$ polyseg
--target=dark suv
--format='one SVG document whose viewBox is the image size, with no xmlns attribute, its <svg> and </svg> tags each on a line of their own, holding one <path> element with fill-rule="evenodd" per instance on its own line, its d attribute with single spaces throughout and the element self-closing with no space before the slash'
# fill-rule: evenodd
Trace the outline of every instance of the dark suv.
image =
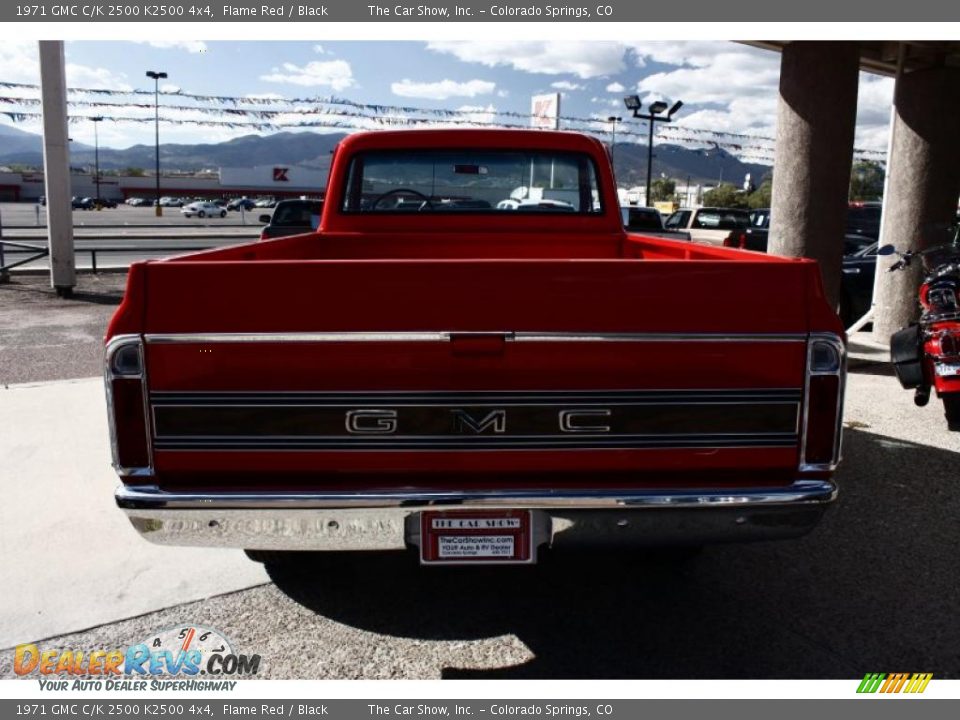
<svg viewBox="0 0 960 720">
<path fill-rule="evenodd" d="M 266 224 L 260 235 L 260 240 L 264 240 L 281 237 L 312 232 L 316 230 L 319 223 L 323 201 L 315 199 L 296 199 L 294 200 L 281 200 L 276 206 L 272 214 L 264 214 L 259 216 L 259 220 Z"/>
<path fill-rule="evenodd" d="M 849 204 L 846 219 L 846 233 L 869 237 L 875 240 L 879 238 L 880 224 L 882 209 L 882 204 L 878 202 L 853 202 Z"/>
</svg>

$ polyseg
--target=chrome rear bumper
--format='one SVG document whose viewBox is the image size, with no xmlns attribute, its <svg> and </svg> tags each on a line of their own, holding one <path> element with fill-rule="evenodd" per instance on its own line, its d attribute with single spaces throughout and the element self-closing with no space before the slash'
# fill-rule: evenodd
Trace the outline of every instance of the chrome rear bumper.
<svg viewBox="0 0 960 720">
<path fill-rule="evenodd" d="M 165 491 L 155 486 L 121 486 L 116 492 L 116 502 L 144 538 L 158 544 L 277 550 L 377 550 L 400 549 L 419 545 L 419 511 L 445 509 L 531 509 L 538 543 L 554 546 L 579 545 L 679 545 L 799 537 L 814 527 L 838 491 L 832 482 L 823 480 L 799 480 L 787 487 L 707 490 L 591 491 L 540 491 L 341 493 L 194 493 Z"/>
</svg>

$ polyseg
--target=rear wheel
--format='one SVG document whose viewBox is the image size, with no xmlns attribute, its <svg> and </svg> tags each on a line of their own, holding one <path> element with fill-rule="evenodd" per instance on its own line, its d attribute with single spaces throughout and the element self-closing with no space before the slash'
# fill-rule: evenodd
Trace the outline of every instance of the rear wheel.
<svg viewBox="0 0 960 720">
<path fill-rule="evenodd" d="M 228 213 L 224 210 L 225 211 L 221 211 L 220 216 L 221 218 L 225 218 L 227 214 Z"/>
<path fill-rule="evenodd" d="M 198 212 L 198 217 L 203 218 L 205 217 L 205 212 L 201 210 L 201 211 Z"/>
<path fill-rule="evenodd" d="M 259 550 L 248 549 L 243 550 L 249 559 L 267 565 L 283 565 L 292 564 L 298 561 L 302 561 L 306 557 L 310 557 L 306 553 L 295 551 Z"/>
<path fill-rule="evenodd" d="M 952 431 L 960 431 L 960 395 L 949 394 L 942 397 L 944 408 L 944 413 L 947 421 L 948 429 Z"/>
<path fill-rule="evenodd" d="M 852 303 L 850 298 L 844 291 L 841 295 L 839 304 L 838 313 L 844 328 L 850 327 L 856 319 L 852 317 L 853 313 Z"/>
</svg>

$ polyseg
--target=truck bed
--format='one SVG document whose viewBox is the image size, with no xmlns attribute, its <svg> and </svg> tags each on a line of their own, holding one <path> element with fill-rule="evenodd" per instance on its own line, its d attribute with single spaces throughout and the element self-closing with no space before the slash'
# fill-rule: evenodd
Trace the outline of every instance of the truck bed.
<svg viewBox="0 0 960 720">
<path fill-rule="evenodd" d="M 453 246 L 434 236 L 406 242 L 321 235 L 299 236 L 134 265 L 128 294 L 109 334 L 136 331 L 144 336 L 155 436 L 155 469 L 167 483 L 224 482 L 257 482 L 276 465 L 276 450 L 285 449 L 284 469 L 275 483 L 343 483 L 344 474 L 378 473 L 377 483 L 431 482 L 453 471 L 469 475 L 542 473 L 547 466 L 562 474 L 589 470 L 611 473 L 602 483 L 623 482 L 622 471 L 633 471 L 632 483 L 657 472 L 656 482 L 683 482 L 702 469 L 765 472 L 766 481 L 789 481 L 797 465 L 799 408 L 804 379 L 809 303 L 795 301 L 817 286 L 815 264 L 636 236 L 578 239 L 577 249 L 555 237 L 515 244 L 508 235 L 457 244 L 458 252 L 540 248 L 544 257 L 432 257 Z M 510 447 L 503 443 L 484 448 L 438 443 L 419 453 L 416 439 L 400 445 L 388 439 L 370 452 L 348 452 L 349 441 L 321 440 L 300 428 L 332 421 L 316 405 L 375 407 L 400 401 L 411 393 L 419 400 L 481 408 L 498 402 L 542 406 L 571 401 L 579 407 L 623 401 L 637 406 L 630 443 L 585 439 L 558 464 L 555 448 L 535 443 L 523 452 L 487 452 Z M 307 405 L 315 410 L 266 410 L 265 405 Z M 389 245 L 404 257 L 383 258 Z M 547 254 L 562 244 L 562 260 Z"/>
</svg>

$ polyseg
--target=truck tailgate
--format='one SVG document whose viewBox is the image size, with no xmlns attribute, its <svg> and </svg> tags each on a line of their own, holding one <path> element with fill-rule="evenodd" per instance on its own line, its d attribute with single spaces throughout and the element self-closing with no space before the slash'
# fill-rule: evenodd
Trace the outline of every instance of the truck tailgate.
<svg viewBox="0 0 960 720">
<path fill-rule="evenodd" d="M 656 484 L 701 482 L 706 469 L 722 484 L 727 470 L 736 471 L 733 484 L 754 470 L 768 482 L 789 482 L 797 468 L 807 353 L 809 295 L 816 290 L 816 266 L 806 262 L 563 260 L 319 260 L 247 262 L 158 262 L 135 266 L 124 313 L 144 332 L 149 419 L 155 471 L 165 484 L 243 484 L 349 486 L 369 476 L 382 486 L 459 482 L 498 483 L 575 482 Z"/>
</svg>

